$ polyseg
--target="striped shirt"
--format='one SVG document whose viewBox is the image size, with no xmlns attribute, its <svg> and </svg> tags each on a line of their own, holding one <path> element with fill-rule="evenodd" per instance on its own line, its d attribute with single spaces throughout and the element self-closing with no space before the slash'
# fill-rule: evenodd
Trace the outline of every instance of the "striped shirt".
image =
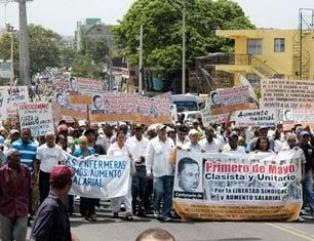
<svg viewBox="0 0 314 241">
<path fill-rule="evenodd" d="M 32 173 L 33 170 L 33 161 L 35 160 L 37 152 L 37 146 L 33 141 L 29 141 L 27 144 L 23 143 L 22 139 L 20 139 L 12 143 L 12 148 L 13 148 L 19 151 L 21 155 L 21 163 L 27 166 Z"/>
</svg>

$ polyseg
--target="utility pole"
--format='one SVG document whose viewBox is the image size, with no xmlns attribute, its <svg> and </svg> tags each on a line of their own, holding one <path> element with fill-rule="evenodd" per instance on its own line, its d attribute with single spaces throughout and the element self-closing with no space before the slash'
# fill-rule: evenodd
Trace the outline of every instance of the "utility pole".
<svg viewBox="0 0 314 241">
<path fill-rule="evenodd" d="M 142 94 L 143 88 L 143 25 L 141 25 L 140 30 L 140 38 L 139 55 L 139 86 L 138 91 L 141 95 Z"/>
<path fill-rule="evenodd" d="M 185 0 L 182 1 L 183 6 L 182 13 L 182 94 L 185 94 L 186 92 L 186 4 Z"/>
<path fill-rule="evenodd" d="M 10 86 L 13 86 L 14 78 L 14 32 L 12 27 L 10 30 L 11 41 L 10 58 L 11 65 L 10 70 L 11 74 L 10 75 Z"/>
<path fill-rule="evenodd" d="M 27 20 L 26 5 L 26 1 L 28 0 L 15 0 L 18 2 L 19 6 L 19 56 L 20 74 L 20 78 L 21 84 L 26 85 L 30 85 L 31 81 L 30 80 L 30 66 L 29 47 L 29 43 L 27 27 Z"/>
</svg>

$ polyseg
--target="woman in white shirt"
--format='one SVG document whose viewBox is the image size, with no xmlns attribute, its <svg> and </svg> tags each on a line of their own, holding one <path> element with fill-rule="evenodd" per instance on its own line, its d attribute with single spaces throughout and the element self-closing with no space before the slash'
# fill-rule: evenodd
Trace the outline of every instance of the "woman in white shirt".
<svg viewBox="0 0 314 241">
<path fill-rule="evenodd" d="M 129 186 L 127 195 L 122 197 L 113 198 L 111 201 L 112 210 L 114 218 L 118 218 L 121 204 L 124 201 L 126 208 L 127 213 L 125 218 L 129 221 L 133 220 L 132 211 L 132 200 L 131 185 L 132 181 L 131 176 L 131 171 L 130 173 Z M 120 131 L 117 132 L 116 138 L 116 142 L 111 145 L 108 150 L 108 155 L 111 156 L 125 156 L 129 158 L 129 160 L 131 168 L 132 168 L 132 162 L 130 153 L 128 147 L 125 143 L 126 141 L 126 137 L 124 132 L 120 130 Z"/>
</svg>

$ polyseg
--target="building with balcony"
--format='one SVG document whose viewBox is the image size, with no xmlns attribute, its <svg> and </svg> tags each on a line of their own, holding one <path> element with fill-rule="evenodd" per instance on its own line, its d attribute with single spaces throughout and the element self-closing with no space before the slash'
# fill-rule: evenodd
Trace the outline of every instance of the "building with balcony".
<svg viewBox="0 0 314 241">
<path fill-rule="evenodd" d="M 234 53 L 213 53 L 203 57 L 197 58 L 197 70 L 199 76 L 204 76 L 208 79 L 206 81 L 212 84 L 214 79 L 210 77 L 216 72 L 225 72 L 233 75 L 235 85 L 240 84 L 241 75 L 245 77 L 254 85 L 259 85 L 260 79 L 271 78 L 299 79 L 308 80 L 314 80 L 314 31 L 312 22 L 308 27 L 297 30 L 264 29 L 248 30 L 217 30 L 215 35 L 232 40 L 234 43 Z M 218 88 L 221 86 L 213 86 L 212 88 Z"/>
</svg>

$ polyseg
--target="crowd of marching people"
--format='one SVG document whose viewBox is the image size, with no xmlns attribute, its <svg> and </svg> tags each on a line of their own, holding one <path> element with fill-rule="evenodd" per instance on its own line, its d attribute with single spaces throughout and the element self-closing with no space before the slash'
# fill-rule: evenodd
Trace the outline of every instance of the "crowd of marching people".
<svg viewBox="0 0 314 241">
<path fill-rule="evenodd" d="M 76 157 L 86 157 L 92 155 L 128 156 L 131 164 L 131 180 L 127 196 L 111 199 L 112 217 L 117 218 L 122 217 L 130 221 L 136 216 L 144 216 L 149 215 L 164 221 L 170 221 L 175 214 L 172 210 L 172 201 L 174 166 L 174 157 L 177 150 L 183 150 L 193 152 L 235 152 L 239 153 L 258 152 L 270 152 L 277 153 L 283 150 L 294 149 L 304 154 L 304 162 L 303 185 L 305 202 L 310 209 L 312 217 L 314 212 L 313 181 L 314 155 L 312 143 L 314 143 L 314 137 L 309 127 L 304 128 L 300 125 L 295 125 L 292 129 L 284 130 L 281 123 L 273 128 L 264 127 L 254 128 L 238 128 L 229 123 L 221 124 L 215 124 L 204 127 L 200 120 L 195 120 L 189 124 L 179 123 L 170 125 L 158 124 L 147 126 L 139 124 L 123 123 L 114 123 L 92 124 L 79 122 L 69 123 L 62 119 L 54 133 L 48 133 L 42 138 L 33 138 L 29 129 L 19 130 L 18 124 L 14 125 L 6 121 L 0 131 L 0 159 L 1 163 L 0 176 L 0 219 L 2 240 L 11 240 L 12 233 L 18 237 L 26 237 L 27 224 L 38 208 L 50 194 L 53 176 L 50 174 L 55 166 L 64 162 L 64 151 Z M 71 214 L 75 211 L 74 204 L 79 201 L 79 213 L 89 222 L 97 222 L 96 209 L 100 204 L 100 200 L 82 197 L 68 196 L 67 211 Z M 125 208 L 125 216 L 119 213 Z M 23 238 L 16 238 L 16 240 L 23 240 Z"/>
</svg>

